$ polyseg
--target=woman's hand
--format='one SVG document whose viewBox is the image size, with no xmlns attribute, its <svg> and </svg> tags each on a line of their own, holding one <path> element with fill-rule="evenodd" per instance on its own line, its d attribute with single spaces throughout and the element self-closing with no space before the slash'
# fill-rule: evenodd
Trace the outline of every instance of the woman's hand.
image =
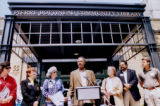
<svg viewBox="0 0 160 106">
<path fill-rule="evenodd" d="M 2 104 L 9 103 L 13 98 L 14 97 L 10 96 L 4 99 L 0 98 L 0 103 Z"/>
<path fill-rule="evenodd" d="M 5 99 L 0 98 L 0 104 L 3 104 L 3 100 Z"/>
<path fill-rule="evenodd" d="M 33 103 L 33 106 L 38 106 L 38 103 L 40 102 L 36 101 Z"/>
<path fill-rule="evenodd" d="M 7 99 L 0 99 L 0 104 L 4 104 L 8 103 Z"/>
<path fill-rule="evenodd" d="M 6 99 L 8 102 L 9 103 L 13 98 L 14 97 L 10 96 L 7 98 Z"/>
<path fill-rule="evenodd" d="M 111 96 L 114 95 L 113 92 L 109 92 L 107 93 Z"/>
<path fill-rule="evenodd" d="M 50 96 L 49 94 L 46 99 L 47 101 L 51 101 Z"/>
<path fill-rule="evenodd" d="M 109 93 L 105 93 L 104 95 L 108 100 L 110 98 L 110 94 Z"/>
</svg>

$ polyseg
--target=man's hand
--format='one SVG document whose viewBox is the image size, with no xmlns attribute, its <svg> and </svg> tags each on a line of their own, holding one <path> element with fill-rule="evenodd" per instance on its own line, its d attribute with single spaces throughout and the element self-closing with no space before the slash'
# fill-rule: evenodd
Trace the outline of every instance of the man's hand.
<svg viewBox="0 0 160 106">
<path fill-rule="evenodd" d="M 143 86 L 143 82 L 141 81 L 139 81 L 140 86 L 143 88 L 145 88 Z"/>
<path fill-rule="evenodd" d="M 126 91 L 128 91 L 131 87 L 131 85 L 129 84 L 124 84 L 124 88 L 122 88 Z"/>
<path fill-rule="evenodd" d="M 160 79 L 158 80 L 159 84 L 159 88 L 160 86 Z"/>
<path fill-rule="evenodd" d="M 132 88 L 131 87 L 131 85 L 129 84 L 124 84 L 124 86 L 128 89 Z"/>
<path fill-rule="evenodd" d="M 36 101 L 33 103 L 33 106 L 38 106 L 38 103 L 40 102 Z"/>
<path fill-rule="evenodd" d="M 69 98 L 70 97 L 65 97 L 64 100 L 64 102 L 67 102 Z"/>
<path fill-rule="evenodd" d="M 123 89 L 126 91 L 130 90 L 129 89 L 125 87 Z"/>
</svg>

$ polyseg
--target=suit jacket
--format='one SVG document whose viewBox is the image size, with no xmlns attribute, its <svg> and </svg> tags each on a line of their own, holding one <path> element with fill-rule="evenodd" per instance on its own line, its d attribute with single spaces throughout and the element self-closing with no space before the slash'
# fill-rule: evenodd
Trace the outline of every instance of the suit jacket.
<svg viewBox="0 0 160 106">
<path fill-rule="evenodd" d="M 82 106 L 83 102 L 82 104 L 82 101 L 80 101 L 78 102 L 76 95 L 76 87 L 82 87 L 82 84 L 80 74 L 79 69 L 72 71 L 70 75 L 70 85 L 69 90 L 67 94 L 68 98 L 69 97 L 73 96 L 74 98 L 74 106 Z M 90 70 L 86 70 L 86 75 L 91 81 L 94 85 L 98 85 L 96 83 L 96 80 L 94 72 Z M 92 85 L 87 79 L 87 86 L 92 86 Z M 92 104 L 93 102 L 94 104 L 94 100 L 90 100 Z"/>
<path fill-rule="evenodd" d="M 129 85 L 130 83 L 131 87 L 130 89 L 129 89 L 132 95 L 135 100 L 136 101 L 140 100 L 141 96 L 140 95 L 139 90 L 137 86 L 138 84 L 138 80 L 135 70 L 127 69 L 127 81 Z M 123 73 L 121 70 L 116 73 L 117 77 L 119 77 L 121 80 L 124 86 L 124 83 L 126 83 L 124 77 Z M 125 91 L 124 92 L 125 94 Z"/>
<path fill-rule="evenodd" d="M 25 106 L 30 106 L 31 105 L 32 106 L 33 102 L 36 101 L 40 101 L 40 95 L 41 97 L 40 88 L 37 82 L 35 81 L 34 80 L 34 85 L 31 85 L 31 83 L 29 79 L 25 79 L 27 80 L 23 80 L 21 83 L 21 89 L 23 98 L 22 105 Z"/>
</svg>

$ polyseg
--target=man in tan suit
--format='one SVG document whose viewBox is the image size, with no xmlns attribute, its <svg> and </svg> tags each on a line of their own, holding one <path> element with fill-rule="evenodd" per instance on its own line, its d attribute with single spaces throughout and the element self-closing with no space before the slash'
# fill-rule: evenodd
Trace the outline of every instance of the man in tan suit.
<svg viewBox="0 0 160 106">
<path fill-rule="evenodd" d="M 94 100 L 90 100 L 78 101 L 76 95 L 76 87 L 90 86 L 97 85 L 96 82 L 96 80 L 94 72 L 90 70 L 85 69 L 85 67 L 84 67 L 86 62 L 84 57 L 79 57 L 77 61 L 78 69 L 75 70 L 71 72 L 70 77 L 70 85 L 69 90 L 67 94 L 67 96 L 68 98 L 73 96 L 74 100 L 73 102 L 74 106 L 93 106 L 94 104 Z"/>
</svg>

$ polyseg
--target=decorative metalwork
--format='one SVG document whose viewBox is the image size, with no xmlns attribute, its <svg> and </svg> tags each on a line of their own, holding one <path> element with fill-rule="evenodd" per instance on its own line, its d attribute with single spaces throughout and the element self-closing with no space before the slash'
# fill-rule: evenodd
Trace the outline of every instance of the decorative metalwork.
<svg viewBox="0 0 160 106">
<path fill-rule="evenodd" d="M 39 61 L 37 59 L 29 47 L 21 47 L 23 48 L 19 47 L 15 47 L 13 46 L 12 51 L 14 53 L 19 57 L 25 62 L 28 63 L 35 63 Z M 19 36 L 14 36 L 13 41 L 12 43 L 14 44 L 12 45 L 16 44 L 25 44 L 25 43 L 21 37 Z M 17 34 L 16 32 L 15 35 Z"/>
<path fill-rule="evenodd" d="M 90 46 L 99 46 L 97 45 L 109 46 L 114 45 L 112 46 L 127 45 L 139 46 L 138 45 L 144 46 L 148 44 L 146 42 L 145 39 L 144 34 L 140 31 L 142 27 L 141 23 L 123 22 L 107 22 L 99 21 L 101 22 L 93 21 L 41 21 L 43 22 L 37 21 L 33 21 L 29 22 L 26 21 L 22 22 L 15 22 L 18 27 L 18 31 L 16 36 L 20 36 L 25 35 L 27 39 L 26 44 L 13 44 L 13 46 L 18 47 L 34 46 L 32 47 L 41 46 Z M 137 38 L 136 42 L 133 40 Z"/>
</svg>

